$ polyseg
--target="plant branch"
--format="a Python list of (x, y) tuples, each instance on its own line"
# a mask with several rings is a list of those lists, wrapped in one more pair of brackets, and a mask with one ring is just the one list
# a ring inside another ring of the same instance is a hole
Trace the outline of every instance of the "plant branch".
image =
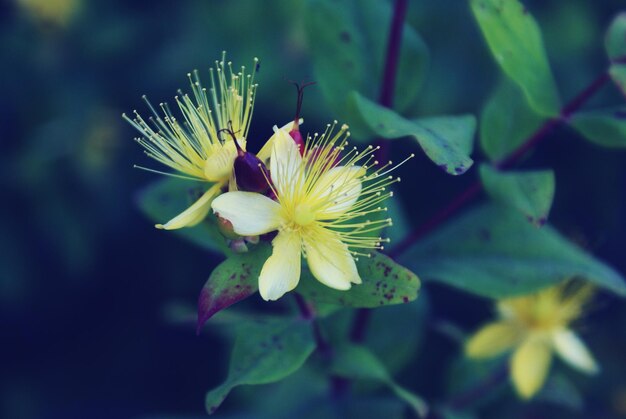
[[(557, 117), (549, 119), (541, 126), (525, 141), (516, 149), (504, 158), (494, 163), (495, 168), (500, 170), (512, 167), (533, 148), (548, 136), (556, 126), (569, 120), (573, 114), (595, 94), (611, 78), (606, 70), (567, 104), (562, 109)], [(419, 227), (408, 234), (405, 238), (392, 248), (388, 255), (393, 258), (397, 257), (410, 248), (413, 244), (449, 218), (453, 214), (478, 195), (483, 190), (481, 181), (476, 181), (454, 198), (441, 210)]]
[(503, 383), (508, 377), (508, 363), (503, 363), (497, 367), (486, 377), (475, 385), (451, 398), (451, 399), (446, 405), (449, 409), (457, 411), (462, 410), (468, 407), (478, 400), (486, 396)]
[[(393, 14), (390, 25), (383, 76), (378, 104), (389, 108), (393, 107), (393, 103), (398, 66), (405, 20), (408, 4), (408, 0), (395, 0)], [(358, 309), (350, 329), (350, 340), (355, 343), (361, 343), (365, 337), (365, 334), (370, 315), (370, 311), (366, 309)], [(383, 164), (388, 161), (389, 149), (389, 142), (382, 138), (377, 140), (375, 145), (380, 148), (376, 154), (377, 159)]]

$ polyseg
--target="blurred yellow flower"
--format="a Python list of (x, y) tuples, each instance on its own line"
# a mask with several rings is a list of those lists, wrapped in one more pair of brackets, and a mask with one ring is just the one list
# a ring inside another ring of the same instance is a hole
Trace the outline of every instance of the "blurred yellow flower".
[(387, 164), (368, 174), (368, 169), (375, 164), (372, 146), (361, 152), (354, 150), (344, 151), (349, 133), (345, 125), (335, 132), (335, 124), (329, 126), (324, 134), (308, 139), (302, 154), (287, 128), (275, 129), (276, 133), (271, 141), (270, 184), (275, 200), (261, 194), (237, 191), (223, 194), (213, 201), (212, 208), (219, 216), (231, 222), (236, 233), (242, 235), (258, 235), (278, 230), (278, 234), (272, 242), (273, 252), (263, 266), (259, 279), (259, 291), (264, 300), (275, 300), (297, 287), (301, 271), (301, 255), (305, 256), (312, 274), (317, 280), (334, 289), (345, 290), (362, 282), (355, 263), (355, 256), (369, 254), (362, 251), (381, 248), (382, 238), (370, 234), (391, 223), (389, 218), (371, 220), (366, 218), (386, 210), (381, 204), (392, 194), (385, 188), (399, 179), (386, 175), (389, 170)]
[(59, 26), (64, 26), (68, 24), (80, 5), (81, 1), (79, 0), (16, 0), (18, 4), (30, 13), (34, 17), (44, 22), (55, 24)]
[(122, 116), (144, 136), (135, 140), (144, 147), (148, 156), (183, 174), (175, 176), (214, 183), (199, 199), (183, 212), (163, 225), (159, 224), (155, 227), (169, 230), (193, 226), (201, 222), (209, 212), (211, 202), (232, 179), (234, 161), (237, 154), (237, 148), (233, 140), (227, 137), (223, 141), (220, 135), (221, 130), (227, 129), (235, 134), (240, 147), (245, 150), (249, 124), (252, 116), (257, 85), (254, 82), (254, 72), (258, 61), (255, 57), (255, 65), (251, 74), (246, 74), (246, 69), (242, 66), (239, 72), (234, 71), (231, 62), (226, 62), (224, 52), (221, 61), (216, 61), (215, 69), (210, 69), (211, 86), (208, 90), (202, 86), (197, 70), (188, 74), (193, 96), (181, 93), (175, 99), (183, 118), (180, 124), (166, 103), (161, 103), (162, 117), (144, 96), (146, 102), (152, 113), (147, 122), (135, 111), (133, 120), (125, 115)]
[(487, 358), (497, 356), (509, 350), (514, 350), (510, 359), (510, 373), (515, 388), (519, 396), (524, 399), (530, 399), (541, 389), (547, 378), (552, 359), (552, 354), (556, 353), (562, 360), (580, 371), (591, 374), (598, 372), (598, 366), (585, 345), (569, 327), (571, 323), (582, 315), (585, 306), (593, 296), (594, 290), (591, 285), (575, 281), (566, 282), (531, 295), (501, 300), (496, 303), (500, 319), (484, 326), (467, 341), (465, 349), (468, 356), (472, 358)]

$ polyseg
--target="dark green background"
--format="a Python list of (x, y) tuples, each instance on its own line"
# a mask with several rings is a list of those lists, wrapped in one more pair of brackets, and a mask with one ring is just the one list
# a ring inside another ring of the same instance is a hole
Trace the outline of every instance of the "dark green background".
[[(0, 4), (0, 294), (0, 416), (8, 418), (75, 418), (152, 417), (162, 415), (203, 416), (203, 394), (224, 379), (230, 344), (213, 331), (196, 338), (194, 325), (167, 322), (166, 307), (177, 302), (193, 308), (199, 291), (218, 259), (168, 233), (156, 230), (134, 203), (138, 192), (158, 176), (131, 168), (136, 164), (162, 169), (144, 156), (120, 114), (137, 108), (146, 113), (140, 95), (147, 94), (155, 102), (172, 100), (177, 88), (186, 88), (186, 72), (197, 67), (203, 74), (224, 49), (235, 65), (251, 65), (254, 56), (261, 59), (258, 96), (248, 146), (257, 150), (269, 136), (273, 125), (286, 123), (294, 114), (295, 90), (286, 80), (314, 79), (303, 22), (307, 19), (302, 1), (148, 1), (94, 0), (83, 3), (66, 26), (49, 22), (8, 0)], [(555, 168), (558, 187), (551, 220), (562, 232), (619, 270), (626, 273), (626, 164), (626, 153), (593, 147), (571, 129), (559, 127), (524, 166)], [(414, 116), (479, 112), (500, 77), (465, 0), (411, 1), (408, 20), (423, 37), (431, 52), (431, 66)], [(623, 4), (619, 1), (525, 1), (541, 27), (557, 83), (565, 100), (572, 97), (607, 66), (602, 46), (604, 30)], [(604, 376), (579, 382), (589, 398), (587, 417), (609, 417), (616, 414), (612, 403), (619, 391), (626, 392), (626, 312), (622, 303), (602, 294), (585, 324), (585, 338), (605, 369)], [(399, 193), (414, 226), (418, 225), (477, 177), (476, 167), (462, 177), (448, 176), (418, 152), (417, 158), (401, 168)], [(431, 400), (442, 397), (447, 363), (456, 355), (457, 345), (430, 328), (416, 362), (400, 375), (400, 380)], [(490, 315), (488, 302), (427, 283), (432, 319), (452, 321), (469, 332)], [(333, 119), (317, 88), (308, 88), (304, 101), (305, 129), (318, 130)], [(550, 408), (540, 404), (517, 410), (516, 417), (555, 417)], [(614, 88), (608, 86), (588, 107), (624, 102)], [(398, 158), (418, 148), (407, 141), (393, 148)], [(223, 413), (248, 406), (246, 402), (225, 404)]]

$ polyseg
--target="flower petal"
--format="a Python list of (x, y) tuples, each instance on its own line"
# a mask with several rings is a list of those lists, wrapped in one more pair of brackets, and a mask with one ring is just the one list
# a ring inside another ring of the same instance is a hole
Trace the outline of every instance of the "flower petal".
[(347, 246), (341, 241), (336, 233), (321, 227), (313, 227), (311, 232), (303, 237), (304, 241), (306, 256), (309, 268), (316, 279), (325, 285), (332, 288), (340, 290), (346, 290), (351, 287), (351, 283), (360, 284), (362, 281), (359, 275), (354, 259)]
[(205, 218), (209, 211), (212, 202), (215, 196), (219, 194), (223, 185), (222, 183), (217, 183), (210, 188), (196, 201), (188, 208), (165, 224), (158, 224), (154, 226), (159, 229), (172, 230), (184, 227), (191, 227), (197, 225)]
[[(274, 126), (274, 130), (275, 132), (270, 138), (263, 146), (259, 152), (257, 153), (257, 157), (267, 165), (272, 153), (273, 144), (279, 130), (278, 126)], [(279, 129), (284, 130), (288, 132), (292, 129), (293, 123), (293, 119)], [(304, 119), (300, 117), (299, 124), (303, 124)]]
[(514, 386), (519, 396), (524, 399), (529, 399), (539, 391), (545, 382), (549, 371), (552, 355), (551, 349), (549, 344), (545, 339), (539, 338), (529, 338), (515, 351), (511, 360), (511, 374)]
[(278, 234), (272, 242), (273, 250), (272, 254), (267, 260), (263, 266), (259, 278), (259, 290), (261, 297), (265, 300), (276, 300), (296, 287), (300, 279), (301, 267), (301, 238), (299, 234), (283, 231)]
[[(229, 178), (233, 170), (233, 164), (237, 154), (237, 150), (234, 141), (230, 140), (222, 145), (214, 145), (213, 151), (205, 161), (204, 172), (206, 179), (210, 181), (217, 181)], [(245, 149), (245, 142), (242, 140), (238, 140), (242, 148)]]
[(465, 350), (467, 355), (472, 358), (488, 358), (496, 356), (509, 350), (517, 344), (522, 336), (520, 330), (515, 323), (506, 321), (498, 321), (486, 325), (471, 337), (466, 343)]
[(301, 168), (302, 158), (298, 150), (298, 147), (287, 131), (283, 129), (276, 130), (276, 135), (274, 140), (270, 162), (270, 173), (271, 179), (278, 193), (279, 197), (287, 194), (296, 189), (298, 184), (301, 180)]
[(557, 353), (562, 359), (573, 367), (585, 373), (593, 374), (598, 372), (599, 368), (596, 362), (584, 343), (580, 340), (576, 334), (570, 330), (566, 329), (563, 329), (556, 332), (552, 335), (555, 349)]
[(321, 207), (316, 218), (322, 220), (336, 218), (340, 216), (353, 207), (359, 197), (362, 188), (360, 179), (365, 173), (365, 169), (360, 166), (339, 166), (331, 169), (321, 175), (309, 193), (307, 198), (317, 203), (316, 206)]
[(213, 211), (223, 218), (231, 222), (235, 233), (243, 236), (263, 234), (277, 229), (280, 224), (280, 205), (271, 199), (261, 194), (250, 192), (234, 191), (236, 192), (228, 192), (217, 197), (212, 204)]

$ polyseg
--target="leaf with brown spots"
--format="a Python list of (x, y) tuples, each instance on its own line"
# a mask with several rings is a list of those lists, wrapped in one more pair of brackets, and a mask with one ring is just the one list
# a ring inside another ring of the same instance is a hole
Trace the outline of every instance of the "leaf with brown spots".
[(197, 332), (199, 333), (205, 322), (216, 313), (256, 293), (258, 289), (258, 279), (261, 269), (271, 252), (271, 247), (267, 244), (261, 243), (250, 252), (232, 255), (214, 269), (201, 291), (198, 302), (198, 315)]
[(320, 303), (333, 304), (351, 307), (369, 308), (404, 303), (415, 300), (418, 295), (420, 284), (419, 278), (412, 272), (396, 263), (390, 258), (380, 253), (374, 252), (370, 258), (362, 257), (356, 265), (363, 282), (362, 284), (353, 285), (351, 289), (346, 291), (341, 291), (330, 288), (317, 281), (307, 269), (303, 270), (299, 284), (296, 290), (308, 300)]

